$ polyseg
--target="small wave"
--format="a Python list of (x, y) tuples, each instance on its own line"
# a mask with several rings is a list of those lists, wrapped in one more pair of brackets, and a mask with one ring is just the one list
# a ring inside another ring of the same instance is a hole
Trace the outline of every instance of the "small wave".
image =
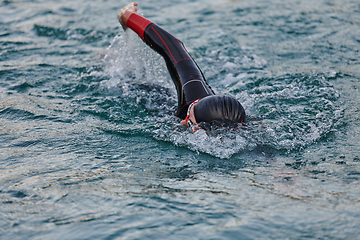
[(73, 29), (75, 30), (67, 29), (61, 29), (52, 27), (44, 26), (39, 25), (35, 24), (33, 29), (37, 35), (37, 36), (42, 37), (48, 37), (60, 40), (76, 40), (80, 41), (84, 43), (89, 43), (101, 41), (105, 35), (105, 33), (97, 31), (92, 30), (80, 29)]
[(12, 107), (5, 107), (0, 110), (0, 116), (2, 116), (2, 118), (6, 118), (10, 120), (31, 120), (40, 118), (44, 118), (45, 116), (40, 115), (38, 116), (31, 112), (25, 110), (19, 109)]

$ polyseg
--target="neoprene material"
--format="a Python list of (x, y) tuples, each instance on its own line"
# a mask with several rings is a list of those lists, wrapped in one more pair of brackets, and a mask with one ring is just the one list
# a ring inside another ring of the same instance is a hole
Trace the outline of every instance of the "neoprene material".
[(214, 120), (223, 119), (231, 120), (239, 123), (244, 121), (245, 117), (245, 112), (243, 107), (238, 100), (230, 96), (218, 95), (209, 96), (202, 99), (194, 105), (194, 114), (195, 118), (198, 123), (203, 122), (209, 122)]
[(188, 53), (185, 48), (182, 42), (166, 31), (147, 19), (133, 12), (130, 16), (127, 22), (128, 27), (137, 33), (143, 40), (143, 41), (164, 58), (171, 77), (177, 89), (178, 101), (178, 107), (177, 116), (183, 119), (186, 118), (188, 106), (194, 101), (214, 94), (210, 87), (207, 83), (200, 69)]
[(135, 13), (131, 14), (127, 21), (126, 25), (140, 36), (143, 41), (144, 39), (144, 31), (147, 26), (153, 22), (137, 14), (133, 14)]

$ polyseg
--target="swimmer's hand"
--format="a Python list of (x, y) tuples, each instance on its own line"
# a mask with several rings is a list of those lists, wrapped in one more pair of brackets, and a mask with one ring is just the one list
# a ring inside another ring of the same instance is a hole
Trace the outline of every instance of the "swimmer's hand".
[(127, 23), (128, 19), (132, 13), (134, 13), (138, 10), (137, 5), (139, 5), (135, 2), (132, 2), (125, 7), (121, 9), (120, 13), (117, 17), (124, 30), (124, 32), (127, 28)]

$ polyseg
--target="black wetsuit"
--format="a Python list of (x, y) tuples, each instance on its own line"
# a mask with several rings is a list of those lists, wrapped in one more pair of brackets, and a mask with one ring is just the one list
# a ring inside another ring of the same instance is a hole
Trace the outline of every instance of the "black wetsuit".
[(178, 96), (178, 107), (177, 116), (183, 119), (186, 117), (188, 107), (193, 101), (215, 94), (207, 83), (199, 67), (188, 53), (182, 42), (166, 31), (147, 19), (135, 13), (133, 13), (129, 18), (127, 23), (128, 27), (135, 31), (143, 40), (147, 44), (165, 59), (169, 72), (176, 87)]

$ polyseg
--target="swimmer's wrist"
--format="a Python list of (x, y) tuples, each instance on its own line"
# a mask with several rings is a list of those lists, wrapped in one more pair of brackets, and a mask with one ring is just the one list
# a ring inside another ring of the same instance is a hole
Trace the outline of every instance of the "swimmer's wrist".
[(133, 3), (135, 2), (128, 4), (127, 6), (121, 9), (120, 13), (117, 17), (124, 30), (125, 31), (128, 27), (127, 23), (128, 21), (128, 20), (133, 13), (137, 12), (138, 8), (137, 7), (137, 3)]

